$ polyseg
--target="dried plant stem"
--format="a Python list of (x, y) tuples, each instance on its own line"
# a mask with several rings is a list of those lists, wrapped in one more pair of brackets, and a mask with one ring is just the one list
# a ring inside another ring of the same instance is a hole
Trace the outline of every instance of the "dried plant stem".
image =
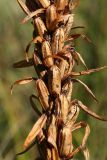
[[(71, 29), (75, 29), (82, 26), (73, 27), (74, 17), (73, 11), (79, 5), (79, 0), (26, 0), (26, 4), (21, 0), (17, 0), (19, 4), (27, 16), (22, 20), (22, 23), (27, 23), (31, 18), (34, 29), (33, 39), (29, 42), (26, 48), (26, 60), (18, 62), (13, 65), (15, 68), (19, 68), (28, 67), (33, 65), (39, 78), (33, 77), (28, 77), (24, 79), (19, 80), (14, 83), (11, 88), (11, 93), (15, 84), (26, 84), (34, 81), (36, 86), (36, 91), (39, 96), (31, 95), (30, 100), (32, 106), (39, 116), (39, 118), (34, 125), (27, 137), (24, 143), (24, 151), (17, 154), (19, 155), (24, 153), (35, 144), (35, 141), (37, 138), (41, 159), (50, 160), (68, 160), (73, 158), (77, 154), (82, 151), (86, 160), (89, 160), (89, 153), (88, 149), (86, 145), (88, 137), (90, 133), (90, 128), (87, 122), (82, 121), (78, 122), (77, 121), (79, 114), (80, 109), (84, 110), (86, 114), (88, 114), (100, 120), (106, 121), (107, 120), (92, 111), (79, 100), (71, 100), (73, 92), (73, 88), (75, 81), (83, 85), (83, 86), (93, 99), (97, 101), (95, 96), (88, 86), (78, 79), (77, 80), (77, 76), (86, 75), (99, 71), (107, 67), (107, 66), (102, 67), (94, 69), (88, 69), (85, 62), (82, 57), (75, 49), (73, 44), (75, 39), (81, 37), (91, 43), (92, 43), (90, 39), (84, 34), (70, 34)], [(73, 143), (72, 133), (80, 128), (84, 128), (85, 132), (81, 144), (76, 149)], [(78, 64), (78, 60), (82, 63), (86, 69), (86, 70), (78, 72), (74, 72), (73, 69), (74, 65)], [(31, 59), (28, 58), (28, 54), (30, 47), (33, 42), (34, 46), (34, 52)], [(40, 112), (33, 100), (35, 98), (39, 101), (42, 108), (42, 112)]]

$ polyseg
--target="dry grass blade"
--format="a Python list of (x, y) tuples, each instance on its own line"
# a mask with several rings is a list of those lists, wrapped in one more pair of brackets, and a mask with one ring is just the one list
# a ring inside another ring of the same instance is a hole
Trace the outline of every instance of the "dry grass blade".
[(13, 87), (16, 85), (21, 85), (29, 83), (33, 81), (33, 80), (37, 80), (37, 79), (33, 77), (29, 77), (27, 78), (15, 81), (11, 86), (11, 95), (13, 92)]
[(48, 117), (44, 114), (43, 114), (34, 125), (26, 139), (24, 145), (24, 149), (28, 148), (35, 140), (36, 137), (44, 126), (46, 122), (47, 118)]
[(76, 100), (77, 105), (83, 110), (87, 113), (95, 118), (103, 121), (107, 121), (107, 119), (104, 118), (98, 115), (94, 112), (92, 111), (80, 101)]
[(26, 5), (25, 4), (22, 0), (17, 0), (19, 4), (22, 9), (26, 14), (30, 14), (30, 12)]
[(85, 83), (78, 79), (71, 79), (75, 82), (78, 82), (83, 85), (86, 90), (94, 99), (94, 100), (98, 101), (93, 93), (90, 89)]
[(25, 23), (33, 17), (38, 15), (39, 14), (44, 13), (45, 9), (41, 8), (42, 9), (39, 9), (35, 11), (28, 14), (22, 21), (22, 23)]

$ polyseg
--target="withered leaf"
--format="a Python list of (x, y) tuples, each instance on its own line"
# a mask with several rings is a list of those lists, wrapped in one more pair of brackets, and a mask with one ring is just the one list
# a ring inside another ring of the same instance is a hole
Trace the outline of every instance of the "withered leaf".
[(98, 115), (94, 112), (92, 111), (80, 101), (78, 100), (76, 100), (77, 105), (83, 110), (87, 113), (95, 118), (103, 121), (107, 121), (107, 119), (104, 118)]
[(86, 90), (94, 99), (94, 100), (98, 101), (93, 93), (87, 85), (83, 82), (81, 80), (72, 78), (72, 79), (74, 82), (78, 82), (84, 86)]
[(37, 121), (34, 125), (26, 139), (24, 143), (24, 149), (28, 148), (34, 141), (36, 137), (44, 126), (46, 122), (47, 118), (46, 114), (43, 114)]
[(19, 4), (23, 11), (27, 14), (31, 13), (30, 12), (26, 5), (25, 4), (22, 0), (17, 0)]
[(37, 10), (28, 14), (22, 21), (22, 23), (25, 23), (33, 17), (41, 13), (45, 13), (44, 12), (45, 9), (41, 8)]
[(107, 66), (102, 66), (104, 67), (101, 67), (94, 69), (87, 70), (78, 72), (72, 72), (66, 75), (62, 78), (62, 81), (66, 80), (69, 76), (71, 77), (84, 75), (88, 75), (92, 73), (100, 71), (107, 68)]
[(29, 77), (27, 78), (15, 81), (11, 86), (11, 95), (13, 91), (13, 87), (16, 85), (20, 85), (29, 83), (33, 81), (33, 80), (37, 80), (37, 79), (33, 77)]

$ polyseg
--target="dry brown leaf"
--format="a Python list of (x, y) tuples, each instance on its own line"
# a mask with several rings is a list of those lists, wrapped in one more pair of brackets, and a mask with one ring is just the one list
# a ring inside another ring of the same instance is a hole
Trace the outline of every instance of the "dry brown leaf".
[(62, 81), (66, 80), (68, 77), (71, 77), (84, 75), (88, 75), (92, 73), (100, 71), (107, 68), (107, 66), (102, 66), (104, 67), (101, 67), (94, 69), (87, 70), (78, 72), (72, 72), (66, 75), (62, 78)]
[(22, 21), (22, 23), (25, 23), (33, 17), (36, 16), (41, 13), (45, 13), (44, 12), (45, 9), (41, 8), (33, 12), (30, 12)]
[(75, 81), (73, 82), (78, 82), (83, 85), (86, 90), (94, 99), (94, 100), (98, 101), (93, 93), (87, 85), (83, 82), (81, 80), (72, 78), (71, 80)]
[(25, 4), (22, 0), (17, 0), (18, 2), (18, 3), (22, 9), (26, 14), (30, 14), (30, 12), (26, 5)]
[(13, 91), (13, 87), (16, 85), (20, 85), (29, 83), (33, 81), (33, 80), (37, 80), (37, 79), (33, 77), (29, 77), (27, 78), (15, 81), (11, 86), (11, 95)]
[[(79, 107), (87, 113), (95, 118), (103, 121), (107, 121), (107, 119), (104, 118), (98, 115), (94, 112), (92, 111), (80, 101), (78, 100), (73, 100), (75, 101), (74, 104), (76, 102)], [(71, 101), (71, 103), (72, 103), (72, 102)]]

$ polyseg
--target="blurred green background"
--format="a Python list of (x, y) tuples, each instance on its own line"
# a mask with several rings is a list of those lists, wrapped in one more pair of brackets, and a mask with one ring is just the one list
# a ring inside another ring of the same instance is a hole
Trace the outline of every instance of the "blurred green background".
[[(26, 25), (22, 25), (21, 22), (25, 15), (20, 8), (15, 0), (7, 1), (9, 0), (0, 0), (0, 160), (4, 159), (7, 160), (34, 160), (38, 155), (37, 147), (33, 147), (30, 151), (23, 155), (16, 158), (14, 155), (22, 150), (23, 143), (29, 131), (37, 119), (37, 116), (34, 112), (30, 105), (29, 98), (30, 95), (35, 92), (35, 88), (34, 83), (18, 87), (16, 86), (14, 90), (14, 93), (11, 97), (10, 92), (10, 86), (15, 80), (27, 77), (28, 76), (35, 76), (35, 72), (33, 66), (25, 69), (16, 69), (12, 68), (12, 64), (16, 62), (25, 58), (24, 51), (26, 44), (31, 40), (32, 36), (32, 31), (33, 29), (31, 24), (29, 21)], [(99, 66), (107, 65), (107, 1), (103, 0), (81, 0), (79, 7), (75, 11), (75, 26), (81, 25), (85, 26), (85, 30), (81, 29), (75, 30), (76, 33), (84, 33), (88, 35), (93, 41), (94, 45), (89, 44), (80, 38), (76, 42), (76, 48), (81, 54), (84, 58), (88, 67), (91, 68), (95, 68)], [(105, 70), (91, 75), (80, 77), (93, 91), (99, 100), (99, 104), (95, 103), (80, 85), (75, 85), (73, 98), (78, 98), (97, 113), (106, 117), (107, 117), (107, 70)], [(86, 120), (89, 124), (91, 128), (91, 133), (89, 137), (87, 145), (90, 151), (91, 160), (107, 160), (107, 122), (101, 122), (87, 115), (81, 111), (80, 114), (79, 120)], [(81, 131), (75, 132), (74, 136), (77, 147), (81, 142), (84, 132), (81, 128)], [(81, 153), (75, 158), (78, 160), (84, 159)], [(82, 65), (76, 67), (76, 70), (80, 70), (84, 69)]]

